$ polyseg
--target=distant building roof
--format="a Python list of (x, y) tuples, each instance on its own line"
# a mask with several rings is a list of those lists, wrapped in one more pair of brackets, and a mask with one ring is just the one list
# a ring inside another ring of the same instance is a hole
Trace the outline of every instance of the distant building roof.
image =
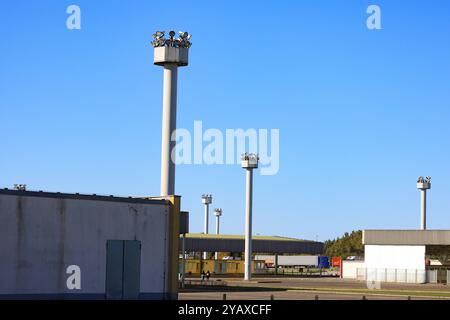
[(363, 233), (362, 241), (364, 245), (450, 245), (450, 230), (364, 230)]
[(27, 197), (53, 198), (64, 199), (87, 200), (102, 201), (109, 201), (129, 203), (152, 204), (168, 204), (170, 201), (158, 198), (149, 198), (127, 197), (115, 196), (111, 195), (107, 196), (106, 195), (88, 194), (52, 192), (38, 191), (18, 190), (12, 189), (4, 188), (0, 190), (0, 195)]
[[(186, 238), (209, 239), (244, 239), (244, 235), (219, 234), (215, 234), (193, 233), (188, 233), (187, 235), (186, 233)], [(253, 235), (252, 238), (254, 240), (259, 240), (282, 241), (293, 241), (306, 242), (310, 242), (309, 240), (305, 240), (301, 239), (287, 237), (275, 236), (265, 236)]]
[[(252, 239), (254, 253), (266, 253), (281, 254), (285, 253), (298, 254), (323, 254), (323, 243), (314, 241), (292, 238), (276, 236), (253, 236)], [(189, 251), (224, 252), (243, 252), (245, 247), (244, 236), (242, 235), (212, 234), (202, 234), (191, 233), (186, 235), (186, 250)]]

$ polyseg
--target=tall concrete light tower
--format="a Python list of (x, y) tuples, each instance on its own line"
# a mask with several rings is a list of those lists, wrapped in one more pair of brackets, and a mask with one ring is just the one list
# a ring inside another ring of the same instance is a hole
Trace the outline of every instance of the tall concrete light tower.
[[(221, 208), (217, 208), (214, 210), (214, 214), (216, 218), (216, 233), (217, 235), (220, 234), (220, 218), (222, 215), (222, 210)], [(218, 252), (216, 252), (215, 255), (215, 260), (218, 260)]]
[(171, 157), (171, 153), (176, 143), (170, 139), (176, 128), (177, 90), (177, 81), (178, 67), (188, 66), (188, 54), (191, 44), (190, 40), (191, 36), (186, 32), (179, 32), (179, 37), (175, 38), (176, 33), (173, 31), (169, 31), (169, 38), (165, 39), (165, 31), (157, 31), (153, 36), (152, 46), (154, 47), (154, 64), (164, 68), (163, 103), (162, 138), (161, 177), (161, 196), (175, 195), (175, 165)]
[(426, 230), (426, 194), (427, 190), (431, 188), (431, 177), (427, 176), (425, 179), (421, 176), (420, 176), (417, 181), (417, 187), (421, 192), (421, 225), (420, 229), (422, 230)]
[(222, 210), (221, 208), (217, 208), (214, 210), (214, 214), (216, 218), (216, 234), (219, 234), (220, 232), (220, 218), (222, 215)]
[[(204, 205), (204, 234), (208, 234), (209, 232), (209, 206), (212, 202), (212, 195), (208, 194), (203, 194), (202, 197), (202, 202)], [(204, 252), (203, 257), (203, 259), (207, 260), (207, 252)]]
[(244, 280), (251, 280), (251, 270), (252, 248), (252, 200), (253, 178), (253, 169), (258, 168), (258, 164), (259, 158), (257, 154), (250, 154), (246, 153), (242, 155), (241, 164), (242, 168), (246, 169), (246, 211), (245, 234), (245, 259), (244, 263), (245, 271)]

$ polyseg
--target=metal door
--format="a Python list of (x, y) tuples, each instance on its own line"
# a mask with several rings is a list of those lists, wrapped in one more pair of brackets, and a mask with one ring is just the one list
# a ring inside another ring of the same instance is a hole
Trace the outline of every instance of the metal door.
[(138, 299), (140, 290), (140, 257), (141, 245), (139, 241), (107, 240), (106, 283), (106, 299), (117, 300), (127, 299), (129, 300)]
[(124, 247), (123, 280), (123, 299), (128, 300), (135, 300), (139, 299), (140, 287), (140, 265), (141, 243), (138, 241), (124, 241)]

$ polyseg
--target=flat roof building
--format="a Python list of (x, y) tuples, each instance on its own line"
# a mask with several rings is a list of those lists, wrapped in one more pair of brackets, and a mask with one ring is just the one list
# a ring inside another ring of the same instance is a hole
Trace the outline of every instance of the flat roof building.
[(448, 276), (445, 270), (427, 270), (431, 268), (428, 262), (430, 257), (438, 259), (443, 267), (449, 267), (450, 247), (450, 230), (364, 230), (362, 240), (365, 250), (364, 273), (364, 278), (370, 281), (403, 282), (423, 283), (428, 282), (448, 282)]
[[(284, 237), (272, 236), (252, 236), (253, 248), (253, 253), (260, 253), (287, 254), (322, 254), (324, 249), (323, 243), (321, 242)], [(244, 252), (245, 248), (245, 242), (244, 235), (206, 234), (200, 234), (191, 233), (186, 234), (185, 247), (186, 251), (194, 251), (199, 252), (203, 251), (210, 252)]]
[(177, 271), (178, 267), (179, 210), (179, 197), (171, 196), (161, 199), (154, 199), (26, 191), (2, 189), (0, 195), (0, 298), (13, 299), (176, 299), (178, 287)]

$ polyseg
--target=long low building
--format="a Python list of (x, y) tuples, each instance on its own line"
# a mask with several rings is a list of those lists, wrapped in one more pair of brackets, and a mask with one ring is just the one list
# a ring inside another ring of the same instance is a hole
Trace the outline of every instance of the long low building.
[[(324, 249), (324, 244), (320, 242), (283, 237), (273, 236), (252, 236), (253, 252), (256, 253), (285, 254), (322, 254)], [(245, 252), (245, 239), (243, 235), (207, 234), (198, 234), (191, 233), (186, 234), (185, 245), (185, 251), (208, 252)], [(181, 238), (180, 240), (180, 248), (182, 247)]]
[[(197, 274), (207, 270), (217, 274), (239, 274), (244, 273), (244, 263), (242, 254), (245, 250), (245, 239), (243, 235), (208, 234), (202, 234), (186, 233), (183, 244), (183, 238), (181, 238), (179, 248), (185, 248), (186, 253), (195, 253), (186, 262), (185, 272), (188, 274)], [(252, 236), (252, 242), (253, 252), (255, 255), (251, 264), (252, 273), (260, 273), (266, 270), (265, 265), (265, 261), (258, 261), (258, 254), (270, 254), (276, 256), (286, 254), (299, 255), (303, 254), (318, 255), (323, 253), (324, 245), (320, 242), (275, 236)], [(210, 258), (205, 260), (201, 258), (202, 256), (201, 252), (211, 253)], [(229, 254), (233, 255), (233, 260), (222, 260)], [(182, 262), (180, 259), (180, 273), (182, 273)], [(211, 254), (217, 252), (217, 259)]]
[[(448, 282), (448, 277), (446, 268), (450, 267), (448, 259), (450, 256), (450, 230), (364, 230), (362, 240), (365, 247), (364, 275), (365, 279), (370, 280), (393, 282), (413, 282), (417, 283), (432, 282)], [(432, 268), (427, 266), (427, 258), (432, 257), (441, 261), (442, 267), (440, 270), (427, 270)]]

